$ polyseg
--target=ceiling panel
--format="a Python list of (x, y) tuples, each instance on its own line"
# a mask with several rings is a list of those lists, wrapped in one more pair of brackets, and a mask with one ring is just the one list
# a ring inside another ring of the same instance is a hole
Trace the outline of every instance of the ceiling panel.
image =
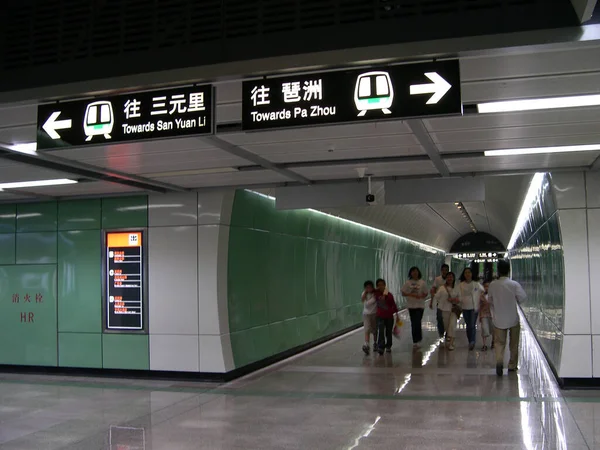
[(0, 159), (0, 182), (5, 183), (12, 182), (27, 181), (51, 179), (70, 178), (79, 178), (71, 174), (38, 167), (22, 163), (12, 162), (5, 164), (5, 160)]
[(511, 127), (480, 129), (449, 131), (430, 133), (435, 143), (450, 143), (480, 141), (522, 139), (559, 136), (568, 136), (576, 139), (580, 136), (585, 135), (590, 135), (597, 136), (600, 130), (600, 121), (595, 122), (572, 123), (566, 124), (530, 125), (515, 127)]
[(296, 128), (261, 132), (241, 133), (231, 133), (221, 136), (226, 140), (234, 144), (240, 145), (263, 144), (300, 141), (313, 141), (345, 138), (368, 137), (375, 137), (389, 135), (394, 135), (411, 134), (410, 130), (403, 121), (391, 120), (392, 121), (374, 122), (362, 122), (350, 124), (346, 124), (301, 128)]
[(495, 171), (529, 169), (538, 169), (587, 166), (591, 165), (600, 154), (600, 152), (578, 152), (576, 153), (563, 153), (513, 156), (476, 157), (466, 158), (461, 158), (446, 160), (446, 163), (452, 172), (466, 172)]
[(311, 180), (342, 179), (349, 179), (358, 178), (357, 168), (365, 168), (367, 174), (379, 177), (410, 175), (416, 175), (437, 174), (436, 169), (430, 161), (423, 161), (421, 162), (383, 163), (368, 164), (328, 166), (297, 168), (293, 170)]
[(377, 147), (381, 148), (390, 147), (396, 148), (401, 147), (409, 147), (414, 149), (420, 145), (417, 140), (413, 135), (403, 135), (389, 136), (377, 137), (364, 137), (310, 141), (281, 143), (250, 145), (243, 145), (244, 148), (254, 153), (269, 158), (274, 154), (300, 153), (307, 152), (329, 152), (329, 150), (337, 151), (354, 150), (363, 150)]
[(345, 149), (322, 149), (314, 151), (309, 150), (298, 152), (289, 152), (273, 154), (268, 154), (268, 159), (273, 162), (278, 163), (303, 162), (316, 161), (341, 160), (371, 158), (395, 157), (402, 156), (425, 155), (425, 152), (421, 146), (413, 147), (385, 147)]
[(278, 173), (264, 170), (258, 170), (256, 171), (248, 171), (227, 173), (174, 176), (154, 178), (159, 181), (169, 183), (188, 188), (214, 187), (219, 186), (232, 186), (255, 185), (274, 183), (290, 182), (291, 180)]
[(472, 231), (467, 221), (465, 220), (460, 211), (453, 203), (429, 203), (429, 206), (440, 216), (440, 220), (444, 220), (461, 235), (468, 233)]
[(508, 54), (489, 56), (480, 56), (461, 59), (460, 63), (461, 75), (461, 81), (466, 82), (495, 79), (536, 76), (543, 73), (555, 75), (569, 73), (577, 73), (593, 71), (600, 71), (600, 46), (587, 45), (580, 48), (571, 48), (567, 50), (553, 51), (539, 51), (520, 54)]
[(471, 218), (477, 230), (484, 232), (491, 233), (491, 230), (486, 208), (485, 202), (463, 202), (463, 206)]
[(492, 101), (557, 96), (592, 94), (600, 93), (600, 72), (572, 74), (565, 76), (521, 78), (497, 80), (489, 80), (467, 83), (462, 86), (462, 100), (464, 104)]
[(550, 110), (485, 114), (468, 114), (463, 116), (445, 117), (425, 119), (424, 122), (428, 130), (434, 132), (462, 130), (469, 130), (483, 128), (515, 127), (541, 125), (559, 125), (575, 123), (597, 122), (600, 115), (600, 107), (587, 107), (585, 108), (571, 108)]
[(115, 183), (105, 182), (98, 182), (95, 181), (91, 182), (79, 183), (75, 185), (54, 186), (50, 187), (31, 188), (27, 189), (28, 192), (60, 197), (82, 196), (86, 196), (104, 194), (115, 194), (135, 192), (141, 192), (142, 190), (136, 188)]

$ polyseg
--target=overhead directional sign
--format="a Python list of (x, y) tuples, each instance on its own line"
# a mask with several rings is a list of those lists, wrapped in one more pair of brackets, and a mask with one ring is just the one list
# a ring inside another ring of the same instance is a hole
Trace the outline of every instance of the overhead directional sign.
[(458, 59), (436, 62), (389, 66), (373, 69), (326, 72), (249, 81), (243, 83), (243, 130), (253, 130), (369, 120), (462, 114), (459, 66)]
[(79, 146), (95, 144), (114, 144), (126, 141), (175, 137), (199, 134), (211, 134), (214, 130), (214, 95), (212, 86), (207, 85), (96, 98), (89, 100), (40, 105), (38, 109), (37, 149), (44, 149), (69, 146)]

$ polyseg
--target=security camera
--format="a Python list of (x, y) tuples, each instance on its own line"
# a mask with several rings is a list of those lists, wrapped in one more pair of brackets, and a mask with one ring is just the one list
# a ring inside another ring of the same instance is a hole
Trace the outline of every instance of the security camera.
[(375, 202), (375, 196), (372, 194), (367, 194), (366, 197), (366, 201), (369, 205), (370, 204), (374, 202)]

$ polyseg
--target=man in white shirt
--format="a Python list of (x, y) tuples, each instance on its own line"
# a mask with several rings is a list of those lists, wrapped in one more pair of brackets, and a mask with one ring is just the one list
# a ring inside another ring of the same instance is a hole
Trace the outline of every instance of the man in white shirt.
[(496, 371), (498, 376), (502, 376), (503, 372), (505, 350), (507, 338), (507, 334), (510, 334), (510, 356), (508, 368), (509, 371), (517, 371), (520, 333), (520, 324), (517, 305), (526, 300), (527, 296), (519, 283), (508, 278), (510, 273), (510, 263), (505, 260), (498, 261), (498, 273), (500, 278), (492, 282), (489, 287), (489, 301), (491, 305), (492, 319), (494, 326), (494, 334), (496, 357)]
[(445, 284), (446, 275), (448, 274), (450, 269), (448, 264), (443, 264), (441, 267), (441, 275), (436, 277), (433, 285), (430, 292), (431, 296), (430, 308), (432, 309), (436, 306), (436, 316), (438, 333), (440, 338), (444, 338), (445, 335), (444, 322), (442, 311), (434, 304), (434, 297), (438, 289)]

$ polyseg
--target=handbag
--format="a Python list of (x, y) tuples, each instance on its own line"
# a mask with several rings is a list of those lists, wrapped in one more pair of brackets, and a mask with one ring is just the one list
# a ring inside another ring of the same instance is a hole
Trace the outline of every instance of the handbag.
[[(455, 314), (457, 318), (461, 318), (460, 317), (463, 311), (462, 306), (461, 308), (460, 304), (452, 304), (452, 307), (451, 312)], [(444, 288), (445, 288), (449, 298), (450, 298), (450, 293), (445, 285)]]
[(457, 304), (453, 304), (452, 307), (452, 313), (453, 313), (458, 317), (456, 318), (460, 318), (461, 314), (462, 314), (463, 310), (461, 306)]

